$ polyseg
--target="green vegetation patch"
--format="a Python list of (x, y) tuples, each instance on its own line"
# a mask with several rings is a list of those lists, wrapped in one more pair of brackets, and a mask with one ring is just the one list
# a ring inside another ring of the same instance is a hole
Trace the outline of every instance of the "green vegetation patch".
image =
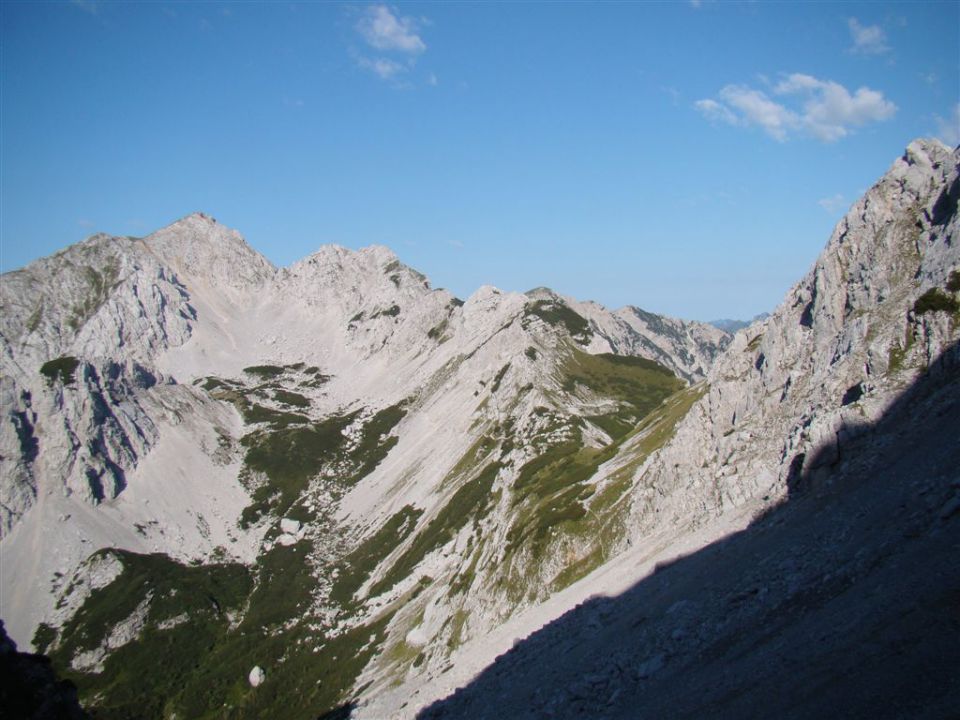
[(353, 596), (381, 561), (385, 558), (411, 534), (424, 510), (407, 505), (397, 512), (372, 535), (367, 538), (338, 564), (338, 576), (331, 591), (330, 598), (345, 608), (353, 603)]
[(251, 404), (244, 412), (245, 419), (254, 409), (262, 421), (271, 423), (270, 427), (250, 433), (240, 441), (247, 449), (245, 463), (249, 469), (264, 473), (270, 481), (254, 490), (252, 504), (245, 509), (241, 517), (241, 527), (247, 527), (268, 512), (284, 514), (306, 489), (309, 482), (323, 467), (335, 464), (349, 467), (349, 471), (341, 472), (336, 481), (341, 487), (347, 487), (373, 471), (399, 440), (388, 435), (405, 414), (405, 403), (399, 403), (377, 412), (361, 429), (355, 445), (349, 446), (343, 431), (357, 419), (359, 411), (343, 416), (333, 416), (318, 422), (311, 422), (306, 416), (279, 412)]
[(491, 393), (496, 393), (500, 386), (502, 381), (506, 374), (509, 370), (511, 366), (511, 362), (508, 362), (500, 369), (494, 378), (491, 387)]
[(596, 473), (598, 466), (613, 457), (617, 448), (615, 444), (599, 449), (583, 447), (578, 428), (576, 439), (552, 447), (523, 465), (514, 484), (513, 503), (517, 510), (507, 537), (509, 545), (508, 552), (513, 552), (529, 542), (528, 547), (539, 555), (551, 529), (567, 521), (575, 521), (584, 517), (586, 510), (582, 502), (592, 495), (593, 487), (586, 482)]
[(932, 312), (940, 312), (957, 313), (960, 309), (960, 303), (953, 297), (938, 288), (931, 288), (918, 298), (915, 303), (913, 309), (916, 314), (920, 315)]
[[(564, 327), (573, 338), (582, 344), (587, 343), (592, 335), (588, 321), (561, 301), (553, 300), (538, 300), (526, 305), (527, 316), (536, 316), (548, 324), (555, 327)], [(524, 323), (524, 327), (528, 327), (528, 323)]]
[(587, 549), (568, 563), (549, 583), (554, 593), (584, 577), (606, 561), (622, 536), (623, 519), (627, 509), (621, 501), (633, 485), (633, 476), (646, 459), (673, 437), (677, 424), (706, 392), (707, 385), (700, 385), (677, 392), (642, 421), (621, 445), (634, 438), (639, 439), (629, 448), (632, 455), (629, 461), (612, 474), (587, 503), (588, 513), (579, 521), (562, 526), (572, 535), (590, 541)]
[(91, 266), (83, 266), (83, 273), (88, 285), (88, 292), (85, 298), (77, 305), (72, 308), (70, 318), (66, 321), (69, 327), (76, 332), (105, 303), (113, 289), (117, 286), (117, 278), (119, 274), (119, 268), (112, 259), (100, 271)]
[(26, 330), (31, 333), (37, 330), (40, 325), (43, 316), (44, 308), (42, 301), (30, 315), (26, 322)]
[(320, 422), (304, 426), (295, 426), (254, 431), (240, 441), (247, 450), (244, 462), (250, 469), (264, 473), (270, 481), (256, 489), (253, 494), (253, 503), (244, 510), (241, 519), (241, 525), (245, 527), (254, 522), (266, 512), (274, 510), (282, 514), (293, 504), (306, 488), (309, 479), (317, 473), (323, 463), (336, 457), (346, 440), (343, 431), (353, 418), (336, 416)]
[(450, 586), (450, 594), (454, 595), (466, 592), (471, 588), (476, 578), (476, 571), (483, 549), (483, 542), (481, 541), (479, 545), (474, 550), (470, 561), (466, 568), (457, 574)]
[(46, 377), (49, 384), (58, 380), (65, 385), (69, 385), (75, 383), (75, 371), (79, 364), (79, 360), (75, 357), (69, 356), (63, 356), (49, 361), (43, 364), (40, 369), (40, 373)]
[(401, 402), (383, 409), (375, 414), (362, 428), (359, 442), (349, 455), (356, 467), (351, 480), (351, 484), (357, 482), (375, 469), (397, 443), (399, 438), (390, 435), (393, 429), (403, 418), (406, 414), (406, 402)]
[(633, 455), (630, 461), (613, 475), (614, 481), (625, 476), (629, 478), (646, 459), (674, 436), (677, 423), (685, 417), (695, 403), (704, 396), (708, 389), (706, 384), (685, 388), (671, 397), (653, 412), (643, 419), (624, 441), (634, 438), (639, 438), (631, 448)]
[(456, 484), (461, 480), (473, 474), (490, 455), (497, 445), (497, 441), (488, 435), (483, 435), (476, 440), (458, 461), (454, 467), (449, 471), (440, 485), (442, 490)]
[(377, 311), (371, 315), (371, 319), (375, 319), (383, 316), (390, 317), (396, 317), (400, 314), (401, 310), (398, 305), (394, 304), (388, 308)]
[[(350, 700), (349, 692), (361, 670), (384, 641), (391, 613), (331, 638), (311, 617), (311, 605), (317, 582), (303, 543), (289, 547), (277, 547), (260, 557), (252, 572), (241, 565), (184, 566), (161, 555), (143, 556), (111, 550), (123, 558), (124, 570), (112, 584), (92, 593), (75, 618), (64, 629), (60, 646), (51, 654), (57, 671), (77, 684), (82, 701), (95, 717), (108, 719), (227, 718), (242, 720), (270, 717), (318, 717)], [(102, 674), (80, 673), (69, 668), (75, 650), (95, 647), (116, 623), (124, 619), (149, 596), (149, 619), (140, 637), (108, 655)], [(252, 688), (246, 677), (255, 664), (265, 669), (267, 678), (259, 688)], [(177, 618), (163, 630), (159, 624)]]
[(285, 371), (283, 367), (272, 365), (257, 365), (244, 368), (243, 372), (261, 379), (271, 379), (279, 377), (283, 375)]
[[(211, 565), (196, 567), (182, 565), (161, 554), (143, 555), (117, 550), (105, 550), (121, 559), (123, 571), (112, 583), (93, 592), (75, 616), (64, 626), (55, 649), (48, 651), (59, 672), (79, 687), (82, 701), (99, 718), (163, 718), (167, 698), (176, 694), (191, 675), (193, 668), (204, 661), (227, 631), (230, 612), (238, 611), (249, 593), (252, 583), (249, 571), (240, 564)], [(147, 620), (141, 636), (107, 656), (102, 673), (81, 673), (69, 668), (75, 653), (99, 647), (116, 625), (129, 617), (149, 597)], [(170, 625), (166, 630), (158, 627), (165, 621)]]
[(463, 484), (452, 496), (444, 507), (415, 537), (410, 545), (384, 577), (373, 586), (370, 595), (376, 596), (390, 589), (398, 582), (409, 575), (418, 564), (429, 554), (451, 540), (470, 519), (483, 517), (492, 501), (491, 491), (493, 483), (501, 467), (498, 462), (491, 462), (473, 479)]
[[(208, 718), (316, 717), (339, 705), (376, 648), (383, 642), (388, 615), (370, 624), (357, 627), (336, 637), (328, 637), (322, 628), (308, 621), (317, 581), (304, 543), (287, 547), (278, 546), (258, 558), (256, 587), (249, 596), (245, 615), (237, 627), (229, 632), (199, 666), (193, 669), (183, 689), (168, 705), (168, 712), (175, 712), (177, 717)], [(249, 687), (247, 676), (254, 664), (264, 668), (267, 678), (259, 688)]]
[(601, 415), (586, 416), (586, 420), (600, 428), (609, 435), (611, 439), (616, 440), (622, 437), (631, 431), (635, 426), (631, 416), (624, 417), (620, 412), (614, 412)]
[(246, 423), (251, 424), (267, 423), (276, 428), (286, 427), (292, 425), (310, 422), (310, 418), (304, 415), (271, 409), (248, 401), (239, 402), (241, 413)]
[[(621, 420), (635, 424), (673, 393), (683, 388), (685, 384), (665, 367), (653, 361), (638, 357), (607, 354), (590, 355), (573, 347), (571, 356), (563, 365), (564, 378), (563, 389), (569, 393), (574, 393), (578, 385), (586, 387), (597, 394), (618, 402), (621, 408), (618, 414)], [(614, 427), (614, 423), (607, 421), (607, 427)]]
[(453, 614), (450, 624), (451, 628), (449, 637), (447, 641), (447, 646), (450, 651), (455, 650), (463, 641), (463, 630), (469, 618), (469, 613), (461, 609), (457, 609)]
[(890, 347), (888, 358), (888, 374), (894, 374), (900, 371), (904, 366), (905, 361), (911, 350), (915, 342), (913, 328), (912, 324), (908, 321), (905, 333), (905, 337), (903, 345), (894, 345)]
[(208, 376), (194, 381), (194, 385), (200, 385), (202, 389), (208, 392), (219, 391), (228, 391), (236, 389), (237, 385), (231, 381), (226, 380), (213, 376)]
[(308, 398), (298, 393), (281, 389), (274, 390), (274, 398), (276, 401), (289, 406), (303, 408), (310, 407), (311, 404)]
[(303, 381), (300, 385), (301, 387), (318, 388), (328, 383), (332, 378), (332, 376), (323, 374), (319, 372), (318, 368), (316, 373), (310, 373), (309, 369), (304, 372), (313, 376), (308, 380)]
[(951, 271), (946, 284), (947, 291), (954, 293), (960, 292), (960, 270), (955, 269)]
[(428, 331), (428, 338), (436, 341), (441, 344), (448, 339), (445, 334), (448, 327), (449, 322), (446, 318)]
[[(604, 561), (616, 541), (620, 511), (614, 507), (632, 483), (632, 472), (656, 449), (662, 446), (673, 434), (676, 425), (705, 391), (705, 386), (685, 388), (663, 400), (637, 423), (633, 421), (636, 406), (643, 408), (650, 399), (649, 395), (634, 396), (625, 415), (589, 419), (604, 427), (615, 440), (604, 448), (583, 447), (580, 427), (573, 425), (574, 437), (549, 447), (521, 467), (513, 489), (514, 518), (507, 535), (508, 544), (500, 582), (509, 590), (515, 585), (520, 589), (524, 584), (517, 581), (513, 558), (522, 551), (527, 551), (535, 563), (555, 554), (554, 548), (568, 536), (588, 540), (588, 550), (573, 558), (552, 582), (554, 589), (561, 589), (588, 573)], [(633, 448), (634, 455), (627, 467), (619, 469), (597, 493), (594, 485), (588, 482), (603, 464), (622, 451), (626, 443), (639, 435), (641, 439)], [(660, 369), (652, 368), (654, 385), (664, 391), (671, 383), (661, 384), (659, 378), (666, 377)], [(645, 371), (652, 370), (642, 363), (616, 364)]]

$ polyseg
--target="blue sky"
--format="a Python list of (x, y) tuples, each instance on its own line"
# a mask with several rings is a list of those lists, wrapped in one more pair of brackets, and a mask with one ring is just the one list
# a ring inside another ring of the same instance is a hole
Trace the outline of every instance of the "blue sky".
[(98, 231), (141, 236), (199, 209), (239, 231), (278, 266), (288, 264), (331, 242), (353, 247), (386, 243), (406, 262), (464, 298), (484, 282), (518, 292), (542, 285), (616, 308), (627, 303), (686, 318), (748, 317), (773, 307), (812, 263), (847, 207), (920, 135), (960, 142), (960, 4), (953, 2), (865, 3), (701, 3), (401, 3), (397, 4), (253, 3), (3, 3), (0, 7), (0, 178), (2, 270), (13, 269)]

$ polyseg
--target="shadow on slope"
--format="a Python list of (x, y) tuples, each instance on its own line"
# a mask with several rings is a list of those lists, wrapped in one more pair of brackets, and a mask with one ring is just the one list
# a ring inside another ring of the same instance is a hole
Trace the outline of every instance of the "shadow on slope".
[(52, 667), (49, 658), (43, 655), (19, 652), (15, 643), (7, 636), (2, 620), (0, 623), (0, 677), (4, 678), (0, 691), (0, 717), (27, 720), (86, 720), (90, 716), (80, 707), (76, 687), (69, 681), (59, 679)]
[(744, 530), (663, 566), (618, 597), (590, 599), (515, 645), (464, 688), (424, 709), (418, 718), (632, 718), (755, 717), (942, 718), (960, 713), (960, 486), (960, 348), (955, 344), (898, 398), (878, 422), (795, 464), (789, 485), (789, 500), (765, 513)]

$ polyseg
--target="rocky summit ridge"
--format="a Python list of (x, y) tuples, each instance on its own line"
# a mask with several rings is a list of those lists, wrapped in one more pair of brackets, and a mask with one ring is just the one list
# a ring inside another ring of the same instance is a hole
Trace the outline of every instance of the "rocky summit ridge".
[(871, 443), (870, 430), (918, 378), (956, 375), (960, 255), (956, 245), (959, 154), (933, 141), (915, 141), (838, 225), (819, 259), (772, 314), (731, 335), (709, 325), (675, 320), (630, 307), (612, 311), (540, 288), (521, 295), (483, 286), (465, 301), (437, 288), (384, 247), (350, 250), (330, 245), (287, 268), (275, 268), (236, 233), (199, 212), (142, 239), (98, 235), (2, 277), (0, 285), (0, 615), (16, 642), (44, 652), (79, 687), (81, 700), (101, 714), (137, 711), (151, 717), (312, 717), (348, 707), (356, 717), (406, 717), (463, 685), (516, 642), (597, 593), (617, 594), (664, 562), (743, 528), (806, 486), (812, 487), (852, 468), (851, 450)]

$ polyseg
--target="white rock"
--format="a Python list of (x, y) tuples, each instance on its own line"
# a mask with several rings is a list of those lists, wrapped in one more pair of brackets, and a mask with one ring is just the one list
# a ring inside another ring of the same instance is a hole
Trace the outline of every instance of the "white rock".
[(248, 676), (248, 680), (251, 686), (255, 688), (262, 684), (265, 678), (266, 672), (259, 666), (254, 666), (251, 670)]
[(423, 647), (429, 642), (429, 638), (421, 625), (412, 629), (406, 634), (405, 639), (408, 644), (414, 647)]
[(301, 527), (300, 521), (289, 518), (283, 518), (280, 522), (280, 528), (283, 533), (294, 535), (300, 531)]
[(284, 533), (279, 536), (276, 541), (278, 545), (285, 546), (290, 546), (294, 544), (298, 541), (296, 536), (290, 534)]

